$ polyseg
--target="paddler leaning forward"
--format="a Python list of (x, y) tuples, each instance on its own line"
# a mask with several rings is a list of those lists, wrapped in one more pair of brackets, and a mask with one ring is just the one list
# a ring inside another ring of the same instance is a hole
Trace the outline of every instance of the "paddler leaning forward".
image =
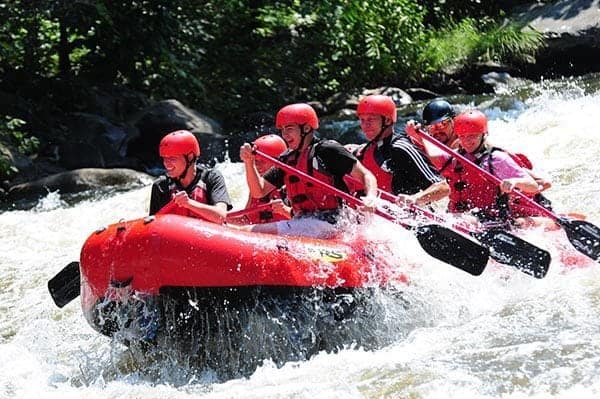
[[(342, 176), (349, 174), (362, 182), (365, 188), (365, 210), (374, 211), (377, 186), (376, 178), (343, 146), (335, 140), (319, 140), (313, 136), (319, 124), (316, 113), (310, 105), (301, 103), (284, 106), (276, 115), (276, 125), (288, 146), (288, 150), (279, 157), (280, 161), (335, 188), (348, 192)], [(300, 177), (274, 166), (262, 176), (257, 171), (253, 149), (249, 143), (245, 143), (240, 149), (240, 157), (244, 163), (247, 181), (251, 196), (259, 198), (274, 190), (285, 185), (292, 209), (292, 220), (246, 226), (242, 228), (255, 232), (284, 235), (303, 236), (318, 238), (330, 238), (338, 233), (335, 227), (342, 201), (329, 191), (315, 186)]]

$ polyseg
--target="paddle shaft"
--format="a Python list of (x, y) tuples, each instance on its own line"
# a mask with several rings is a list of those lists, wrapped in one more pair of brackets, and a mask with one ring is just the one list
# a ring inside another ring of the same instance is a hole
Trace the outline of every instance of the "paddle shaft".
[[(457, 152), (452, 150), (448, 147), (436, 139), (425, 132), (421, 129), (416, 129), (418, 135), (429, 142), (467, 166), (484, 177), (490, 182), (500, 186), (503, 181), (489, 172), (483, 169), (462, 155)], [(542, 206), (518, 190), (513, 189), (510, 194), (515, 195), (537, 210), (541, 213), (555, 220), (560, 220), (560, 217)]]
[[(460, 232), (468, 236), (474, 237), (485, 246), (491, 249), (490, 253), (493, 259), (501, 263), (516, 267), (519, 271), (537, 278), (543, 278), (547, 273), (551, 259), (550, 254), (546, 251), (531, 244), (509, 233), (499, 229), (495, 229), (484, 231), (473, 231), (462, 224), (453, 222), (451, 227)], [(413, 204), (411, 204), (410, 209), (415, 211), (433, 221), (444, 224), (447, 222), (445, 218)], [(397, 197), (390, 193), (378, 188), (379, 195), (385, 200), (396, 203)], [(346, 176), (352, 183), (356, 184), (358, 180), (351, 176)]]
[[(429, 219), (438, 223), (445, 223), (446, 219), (414, 204), (410, 204), (409, 208), (421, 214)], [(378, 193), (380, 197), (389, 202), (396, 203), (398, 197), (388, 192), (378, 188)], [(470, 235), (472, 231), (462, 225), (457, 223), (454, 223), (450, 226), (464, 234)], [(359, 180), (351, 176), (347, 175), (346, 178), (355, 184), (360, 184)]]
[[(309, 182), (320, 188), (333, 194), (344, 200), (351, 205), (358, 207), (365, 205), (363, 201), (349, 194), (315, 178), (266, 154), (256, 149), (254, 152), (256, 156), (269, 162), (288, 173), (297, 175), (304, 180)], [(391, 221), (398, 221), (394, 217), (376, 208), (375, 213), (384, 218)], [(406, 227), (407, 225), (400, 222), (399, 223)]]
[[(390, 221), (397, 223), (414, 232), (417, 239), (424, 251), (433, 257), (473, 275), (481, 275), (489, 259), (489, 250), (464, 236), (442, 226), (436, 224), (424, 226), (413, 227), (402, 222), (395, 217), (375, 208), (376, 214)], [(296, 175), (320, 188), (333, 194), (355, 206), (364, 206), (364, 202), (349, 194), (327, 184), (313, 177), (259, 151), (255, 149), (255, 156), (270, 162), (287, 173)]]
[(252, 207), (243, 209), (235, 211), (231, 211), (227, 213), (227, 217), (229, 218), (233, 218), (246, 215), (251, 213), (258, 212), (266, 210), (270, 210), (273, 206), (269, 203), (264, 203), (266, 204), (262, 204)]
[[(590, 223), (584, 221), (572, 220), (560, 217), (550, 210), (545, 208), (522, 193), (513, 189), (510, 193), (517, 196), (530, 206), (537, 210), (542, 214), (550, 218), (559, 224), (565, 231), (570, 242), (578, 251), (595, 260), (600, 262), (600, 228)], [(420, 129), (417, 129), (417, 133), (421, 138), (426, 140), (451, 156), (456, 158), (465, 165), (491, 182), (497, 185), (501, 185), (501, 180), (479, 167), (463, 156), (453, 151), (443, 144)]]

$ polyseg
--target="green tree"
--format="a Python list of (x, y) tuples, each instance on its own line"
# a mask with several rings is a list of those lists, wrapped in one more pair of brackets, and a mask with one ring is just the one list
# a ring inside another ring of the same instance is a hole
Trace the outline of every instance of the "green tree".
[[(521, 1), (463, 0), (384, 0), (376, 1), (354, 0), (208, 0), (200, 3), (190, 0), (15, 0), (0, 3), (0, 74), (11, 77), (2, 84), (20, 92), (28, 87), (33, 98), (44, 97), (46, 106), (72, 112), (76, 97), (69, 85), (77, 84), (82, 94), (88, 86), (125, 85), (157, 99), (172, 97), (233, 124), (240, 116), (252, 111), (271, 110), (291, 101), (322, 99), (338, 91), (349, 91), (386, 84), (404, 86), (416, 83), (450, 66), (458, 68), (483, 58), (510, 60), (531, 56), (540, 44), (539, 36), (523, 34), (517, 26), (503, 32), (499, 27), (504, 5)], [(45, 90), (40, 90), (40, 80), (48, 83)]]

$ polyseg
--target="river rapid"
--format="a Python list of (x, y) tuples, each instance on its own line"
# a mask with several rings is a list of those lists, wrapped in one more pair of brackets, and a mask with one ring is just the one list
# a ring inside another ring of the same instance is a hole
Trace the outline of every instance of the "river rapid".
[[(530, 232), (527, 238), (553, 253), (553, 261), (546, 279), (535, 279), (508, 267), (490, 266), (477, 278), (426, 256), (416, 245), (394, 247), (398, 259), (416, 259), (421, 265), (411, 275), (412, 284), (405, 289), (405, 306), (390, 305), (386, 310), (391, 343), (372, 351), (351, 346), (336, 353), (320, 353), (306, 361), (287, 363), (280, 368), (268, 361), (247, 378), (218, 381), (209, 373), (196, 375), (173, 365), (161, 365), (151, 373), (129, 357), (127, 348), (93, 331), (83, 317), (78, 300), (58, 310), (47, 293), (46, 282), (68, 263), (79, 258), (79, 249), (88, 235), (101, 226), (146, 215), (150, 187), (123, 192), (107, 194), (70, 205), (57, 193), (51, 193), (29, 211), (5, 211), (0, 217), (0, 398), (129, 398), (555, 398), (597, 398), (600, 394), (600, 269), (595, 262), (584, 268), (568, 267), (578, 255), (564, 256), (570, 245), (556, 233), (550, 238), (541, 232)], [(592, 75), (577, 79), (498, 87), (496, 95), (451, 97), (460, 107), (481, 106), (490, 118), (490, 138), (499, 146), (527, 153), (537, 168), (550, 176), (554, 184), (547, 194), (558, 212), (584, 213), (590, 222), (600, 225), (600, 212), (596, 201), (600, 194), (600, 135), (598, 120), (600, 113), (600, 76)], [(241, 164), (225, 162), (217, 166), (225, 176), (236, 206), (241, 207), (247, 194)]]

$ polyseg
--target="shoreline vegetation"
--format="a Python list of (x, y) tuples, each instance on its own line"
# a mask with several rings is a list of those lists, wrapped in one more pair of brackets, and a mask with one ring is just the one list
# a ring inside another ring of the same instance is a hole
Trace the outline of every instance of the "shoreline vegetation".
[[(80, 2), (42, 0), (34, 2), (16, 1), (0, 3), (0, 202), (6, 198), (11, 186), (53, 174), (84, 167), (121, 167), (143, 170), (149, 166), (144, 154), (153, 153), (154, 136), (142, 149), (132, 145), (151, 133), (140, 126), (140, 112), (167, 98), (180, 105), (168, 112), (200, 114), (208, 127), (193, 131), (223, 137), (225, 132), (242, 131), (256, 115), (269, 114), (283, 104), (301, 101), (323, 101), (345, 94), (356, 95), (372, 87), (419, 88), (433, 96), (463, 92), (480, 93), (486, 90), (480, 79), (471, 78), (481, 71), (535, 72), (536, 57), (547, 44), (542, 33), (509, 16), (514, 7), (527, 7), (540, 1), (498, 0), (383, 0), (375, 2), (331, 0), (246, 1), (238, 0), (207, 1), (202, 8), (190, 0), (129, 2), (101, 0)], [(88, 148), (92, 154), (84, 162), (67, 155), (69, 149), (83, 158)], [(161, 128), (179, 128), (178, 122)]]

